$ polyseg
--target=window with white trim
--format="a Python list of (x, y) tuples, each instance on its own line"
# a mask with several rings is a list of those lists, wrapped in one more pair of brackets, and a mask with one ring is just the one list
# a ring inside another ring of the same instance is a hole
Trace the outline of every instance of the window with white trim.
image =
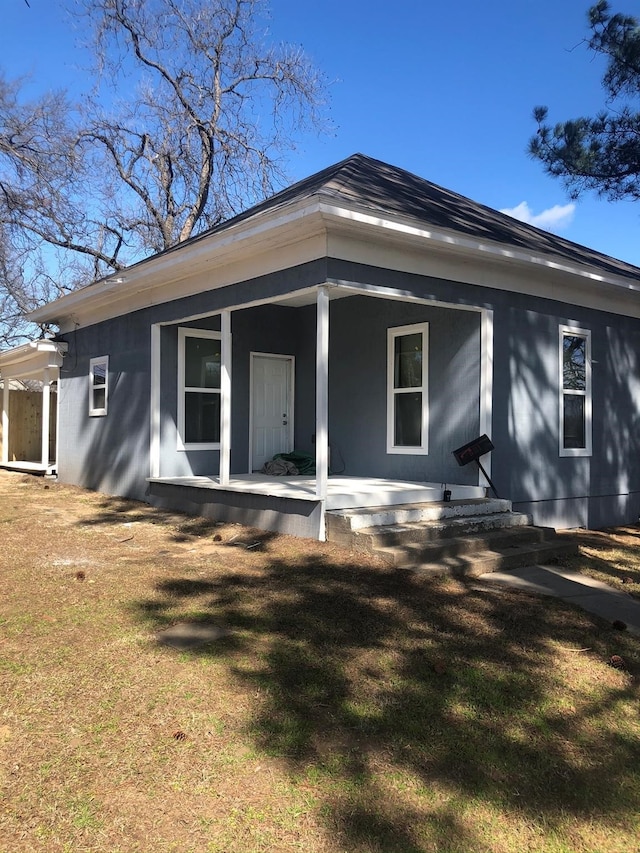
[(388, 329), (387, 396), (387, 452), (398, 454), (427, 454), (428, 450), (428, 323)]
[(178, 351), (178, 449), (218, 449), (220, 445), (221, 380), (221, 334), (215, 331), (183, 328), (179, 328)]
[(591, 377), (591, 331), (560, 325), (560, 384), (559, 412), (560, 416), (559, 443), (559, 456), (590, 456), (592, 452), (592, 400)]
[(109, 356), (103, 356), (90, 359), (89, 374), (89, 416), (105, 416), (107, 413), (108, 395), (109, 361)]

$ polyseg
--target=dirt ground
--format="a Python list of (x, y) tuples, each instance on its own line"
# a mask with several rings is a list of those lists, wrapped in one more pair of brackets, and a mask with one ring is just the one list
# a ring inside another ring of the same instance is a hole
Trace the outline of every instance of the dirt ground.
[[(248, 731), (259, 688), (248, 691), (242, 672), (246, 660), (228, 643), (233, 665), (220, 665), (207, 654), (185, 656), (157, 644), (158, 631), (182, 620), (196, 624), (210, 615), (198, 591), (215, 574), (250, 585), (259, 575), (267, 553), (285, 564), (326, 561), (334, 566), (350, 564), (350, 554), (334, 546), (154, 509), (143, 503), (98, 494), (29, 475), (0, 471), (0, 577), (3, 589), (0, 611), (0, 676), (6, 676), (0, 702), (0, 853), (27, 851), (145, 851), (227, 851), (327, 849), (323, 821), (306, 816), (301, 829), (296, 816), (308, 810), (305, 790), (294, 795), (281, 763), (257, 751)], [(262, 654), (260, 637), (248, 637), (251, 659)], [(173, 582), (178, 588), (163, 596), (158, 589)]]
[[(347, 853), (615, 853), (637, 849), (640, 826), (640, 783), (638, 776), (640, 643), (594, 618), (558, 602), (507, 591), (488, 591), (457, 581), (425, 581), (339, 547), (193, 518), (19, 474), (0, 471), (0, 853), (85, 853), (250, 853), (254, 851)], [(640, 581), (637, 529), (589, 536), (583, 560), (627, 587)], [(181, 623), (215, 629), (212, 643), (183, 651), (157, 642), (163, 630)]]

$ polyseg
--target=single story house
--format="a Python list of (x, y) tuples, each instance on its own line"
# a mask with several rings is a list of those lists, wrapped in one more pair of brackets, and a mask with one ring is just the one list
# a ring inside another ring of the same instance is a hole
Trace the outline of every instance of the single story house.
[[(357, 154), (294, 185), (208, 232), (35, 310), (32, 320), (59, 324), (58, 475), (61, 481), (225, 520), (323, 538), (326, 510), (442, 499), (445, 489), (455, 498), (485, 496), (488, 482), (475, 464), (460, 466), (451, 451), (486, 433), (496, 449), (481, 462), (499, 494), (537, 523), (562, 528), (637, 522), (640, 509), (640, 269), (518, 221), (394, 166)], [(316, 461), (314, 474), (279, 477), (258, 473), (277, 452), (310, 453)]]

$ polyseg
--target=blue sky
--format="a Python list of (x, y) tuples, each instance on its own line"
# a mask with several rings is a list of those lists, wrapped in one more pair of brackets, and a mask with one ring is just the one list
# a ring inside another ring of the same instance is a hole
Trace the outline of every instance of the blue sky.
[[(556, 233), (640, 266), (640, 203), (610, 203), (589, 194), (567, 209), (569, 201), (561, 183), (545, 176), (540, 166), (526, 155), (527, 140), (536, 129), (530, 113), (536, 104), (549, 105), (551, 121), (592, 114), (602, 107), (601, 66), (580, 43), (586, 34), (586, 13), (591, 0), (462, 0), (447, 3), (430, 0), (321, 0), (270, 0), (272, 38), (301, 45), (330, 81), (330, 115), (336, 130), (329, 136), (304, 138), (290, 158), (289, 171), (292, 179), (302, 178), (357, 151), (397, 165), (497, 209), (523, 208), (541, 224), (553, 222)], [(29, 72), (38, 85), (77, 87), (80, 77), (75, 46), (78, 36), (57, 0), (14, 0), (2, 0), (3, 19), (0, 34), (0, 63), (9, 78)], [(614, 8), (640, 17), (640, 0), (613, 0)]]

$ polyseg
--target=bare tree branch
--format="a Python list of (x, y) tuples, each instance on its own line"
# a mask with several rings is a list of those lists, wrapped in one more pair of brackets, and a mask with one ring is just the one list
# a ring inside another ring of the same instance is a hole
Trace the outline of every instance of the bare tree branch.
[(215, 225), (276, 190), (283, 182), (282, 159), (302, 131), (322, 128), (320, 113), (324, 103), (325, 82), (299, 49), (267, 44), (263, 0), (78, 0), (96, 61), (90, 92), (75, 105), (62, 93), (51, 93), (29, 103), (21, 97), (21, 82), (0, 79), (0, 226), (4, 240), (19, 251), (7, 254), (7, 263), (20, 263), (20, 276), (13, 281), (41, 281), (40, 301), (105, 275), (147, 255), (168, 248)]

